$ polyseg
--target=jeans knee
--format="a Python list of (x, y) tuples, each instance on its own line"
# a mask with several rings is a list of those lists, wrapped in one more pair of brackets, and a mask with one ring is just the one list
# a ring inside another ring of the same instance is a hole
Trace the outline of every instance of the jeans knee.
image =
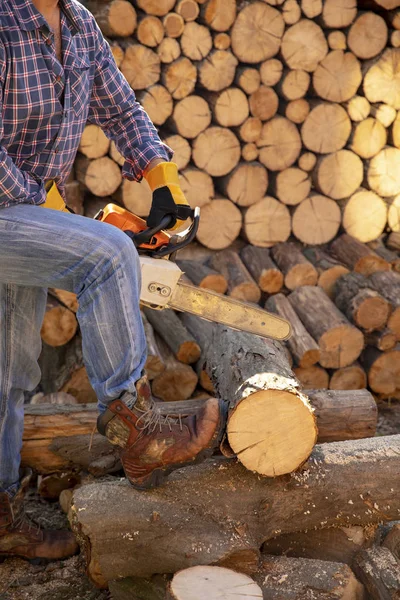
[(96, 249), (96, 264), (102, 266), (101, 269), (104, 272), (108, 265), (110, 269), (115, 269), (122, 266), (123, 267), (126, 262), (130, 262), (131, 268), (139, 268), (139, 256), (133, 241), (121, 230), (111, 225), (107, 225), (101, 232), (102, 234)]

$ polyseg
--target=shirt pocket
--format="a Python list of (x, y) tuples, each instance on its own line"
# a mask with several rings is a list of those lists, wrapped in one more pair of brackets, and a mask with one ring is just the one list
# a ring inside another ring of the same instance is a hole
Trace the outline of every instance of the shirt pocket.
[(76, 116), (80, 116), (83, 112), (85, 108), (88, 108), (90, 100), (90, 61), (88, 56), (81, 57), (75, 57), (74, 63), (70, 73), (71, 98), (74, 111)]

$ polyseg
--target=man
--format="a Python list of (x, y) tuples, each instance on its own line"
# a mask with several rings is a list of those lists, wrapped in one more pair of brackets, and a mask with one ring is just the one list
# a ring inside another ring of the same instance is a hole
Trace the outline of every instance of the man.
[(3, 0), (0, 5), (0, 343), (0, 555), (17, 555), (27, 557), (63, 558), (76, 552), (76, 544), (71, 532), (41, 532), (25, 519), (21, 508), (23, 493), (29, 481), (29, 474), (22, 476), (19, 470), (23, 425), (23, 390), (33, 390), (41, 378), (37, 362), (40, 351), (40, 329), (45, 309), (46, 288), (50, 286), (76, 292), (79, 300), (78, 318), (82, 333), (84, 358), (89, 378), (98, 398), (99, 413), (98, 430), (120, 448), (122, 464), (129, 481), (140, 490), (159, 484), (171, 470), (200, 461), (212, 452), (222, 426), (222, 414), (217, 401), (212, 399), (194, 416), (162, 417), (154, 408), (148, 383), (143, 373), (146, 357), (145, 339), (139, 310), (140, 268), (137, 253), (129, 237), (113, 226), (71, 214), (40, 207), (58, 190), (64, 196), (64, 183), (72, 167), (81, 135), (87, 121), (99, 125), (115, 143), (126, 160), (122, 176), (132, 180), (146, 178), (153, 192), (153, 203), (148, 222), (152, 226), (168, 213), (175, 223), (187, 217), (187, 203), (179, 186), (176, 166), (169, 162), (173, 153), (160, 140), (154, 127), (116, 66), (109, 48), (91, 14), (75, 0)]

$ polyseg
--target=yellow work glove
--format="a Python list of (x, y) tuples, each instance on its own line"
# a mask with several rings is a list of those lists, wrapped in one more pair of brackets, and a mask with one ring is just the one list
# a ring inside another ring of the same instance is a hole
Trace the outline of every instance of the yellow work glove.
[(73, 212), (68, 209), (54, 181), (48, 181), (45, 186), (47, 193), (46, 199), (45, 203), (38, 205), (45, 208), (49, 208), (60, 211), (65, 212)]
[(186, 199), (180, 187), (177, 164), (170, 162), (161, 162), (144, 175), (153, 194), (152, 205), (149, 216), (146, 221), (148, 226), (152, 228), (158, 226), (166, 215), (171, 215), (171, 222), (167, 229), (177, 229), (185, 220), (191, 216), (193, 212)]

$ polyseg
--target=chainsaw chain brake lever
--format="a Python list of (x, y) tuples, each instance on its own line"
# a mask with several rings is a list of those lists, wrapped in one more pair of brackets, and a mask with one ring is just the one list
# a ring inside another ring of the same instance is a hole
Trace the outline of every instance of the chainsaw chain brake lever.
[(124, 231), (132, 240), (137, 248), (139, 249), (142, 244), (150, 244), (152, 237), (164, 229), (168, 229), (173, 221), (173, 217), (170, 215), (165, 215), (161, 221), (156, 227), (148, 228), (138, 233), (134, 233), (130, 231)]

